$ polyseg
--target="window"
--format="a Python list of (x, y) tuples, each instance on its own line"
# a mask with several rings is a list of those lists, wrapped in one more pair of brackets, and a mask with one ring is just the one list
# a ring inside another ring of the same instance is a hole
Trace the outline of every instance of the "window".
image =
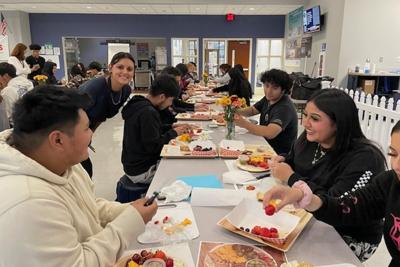
[(194, 62), (198, 67), (198, 39), (180, 38), (172, 38), (172, 66), (175, 66), (180, 63), (184, 63), (186, 64), (189, 62)]
[[(257, 39), (256, 67), (256, 88), (262, 88), (263, 86), (260, 80), (261, 73), (267, 70), (275, 68), (277, 69), (281, 69), (283, 65), (283, 39)], [(257, 89), (256, 92), (257, 94)]]
[(213, 76), (218, 76), (221, 74), (219, 69), (219, 65), (226, 63), (225, 53), (226, 47), (226, 41), (224, 40), (206, 40), (205, 43), (205, 58), (204, 56), (205, 61), (204, 68), (205, 72), (206, 72)]

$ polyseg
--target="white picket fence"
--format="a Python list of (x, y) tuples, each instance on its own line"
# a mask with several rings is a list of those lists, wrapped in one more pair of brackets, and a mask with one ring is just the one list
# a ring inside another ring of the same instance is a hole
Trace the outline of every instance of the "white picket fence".
[(372, 95), (357, 91), (342, 88), (338, 88), (344, 91), (353, 98), (358, 109), (358, 113), (361, 126), (363, 132), (367, 138), (374, 141), (380, 145), (384, 153), (387, 154), (390, 140), (390, 132), (395, 123), (400, 120), (400, 98), (395, 104), (393, 98), (386, 99), (384, 96), (380, 97), (376, 95), (373, 98)]

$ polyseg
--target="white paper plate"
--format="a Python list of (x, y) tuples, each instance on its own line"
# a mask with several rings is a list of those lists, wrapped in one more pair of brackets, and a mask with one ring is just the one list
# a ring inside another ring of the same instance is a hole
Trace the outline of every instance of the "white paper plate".
[[(145, 232), (139, 235), (137, 239), (139, 243), (145, 244), (154, 243), (163, 243), (165, 244), (195, 239), (199, 236), (199, 232), (192, 209), (189, 203), (183, 202), (177, 203), (175, 208), (159, 208), (156, 214), (151, 221), (147, 223)], [(190, 219), (192, 223), (186, 226), (182, 232), (178, 232), (171, 235), (165, 234), (161, 229), (163, 219), (166, 215), (171, 218), (177, 223), (182, 221), (186, 218)], [(155, 221), (159, 221), (158, 225), (154, 224)]]
[[(181, 261), (184, 265), (186, 267), (195, 267), (195, 266), (190, 249), (188, 243), (179, 243), (181, 244), (177, 244), (169, 246), (158, 247), (150, 248), (146, 248), (145, 250), (154, 252), (159, 249), (165, 252), (167, 256), (171, 257), (172, 258), (176, 261), (177, 260)], [(136, 253), (140, 253), (143, 249), (137, 249), (139, 250), (135, 250), (125, 251), (115, 266), (116, 267), (125, 267), (126, 261), (127, 261), (129, 257)]]
[(220, 147), (228, 150), (232, 150), (236, 151), (236, 150), (240, 151), (244, 151), (245, 149), (245, 145), (243, 141), (239, 140), (227, 140), (225, 139), (221, 141), (219, 145)]
[(273, 227), (278, 229), (279, 234), (279, 238), (285, 239), (296, 227), (300, 221), (300, 217), (293, 215), (283, 211), (279, 211), (272, 216), (267, 216), (264, 211), (262, 204), (255, 199), (251, 199), (245, 198), (242, 202), (231, 211), (226, 217), (228, 221), (238, 228), (242, 227), (251, 229), (257, 225), (270, 228)]

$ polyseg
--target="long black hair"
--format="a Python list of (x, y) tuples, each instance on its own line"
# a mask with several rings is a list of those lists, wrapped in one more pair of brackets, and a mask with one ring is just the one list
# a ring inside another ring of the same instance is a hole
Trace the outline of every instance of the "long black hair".
[(240, 67), (235, 66), (235, 67), (229, 70), (229, 72), (230, 80), (228, 84), (229, 90), (229, 94), (232, 95), (236, 95), (240, 97), (244, 97), (246, 99), (246, 103), (249, 107), (250, 105), (250, 99), (252, 95), (252, 91), (251, 86), (249, 82), (240, 68)]
[(396, 132), (400, 132), (400, 121), (398, 121), (393, 127), (391, 131), (391, 135), (392, 135)]
[[(366, 138), (361, 129), (356, 105), (352, 98), (342, 90), (332, 88), (330, 89), (319, 90), (311, 96), (307, 103), (312, 102), (315, 106), (329, 117), (336, 126), (336, 136), (334, 145), (330, 150), (331, 157), (334, 161), (331, 161), (331, 167), (337, 161), (341, 160), (343, 155), (357, 146), (362, 145), (367, 145), (377, 152), (385, 163), (385, 158), (380, 148), (373, 142)], [(299, 142), (303, 143), (307, 142), (305, 130), (299, 138)]]

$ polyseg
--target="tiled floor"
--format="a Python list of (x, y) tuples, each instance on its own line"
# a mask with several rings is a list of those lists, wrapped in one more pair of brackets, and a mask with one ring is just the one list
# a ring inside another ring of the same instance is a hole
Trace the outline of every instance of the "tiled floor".
[[(112, 119), (108, 120), (99, 127), (96, 131), (93, 138), (93, 145), (96, 149), (96, 153), (91, 152), (91, 158), (93, 162), (94, 170), (94, 174), (93, 179), (96, 186), (96, 193), (98, 197), (102, 197), (110, 200), (114, 200), (116, 195), (115, 192), (116, 183), (123, 173), (122, 165), (120, 160), (121, 156), (122, 139), (123, 131), (123, 122), (121, 116), (118, 115)], [(380, 267), (387, 266), (390, 261), (390, 257), (383, 242), (372, 258), (365, 263), (365, 267)], [(300, 125), (299, 130), (299, 134), (304, 130)]]

